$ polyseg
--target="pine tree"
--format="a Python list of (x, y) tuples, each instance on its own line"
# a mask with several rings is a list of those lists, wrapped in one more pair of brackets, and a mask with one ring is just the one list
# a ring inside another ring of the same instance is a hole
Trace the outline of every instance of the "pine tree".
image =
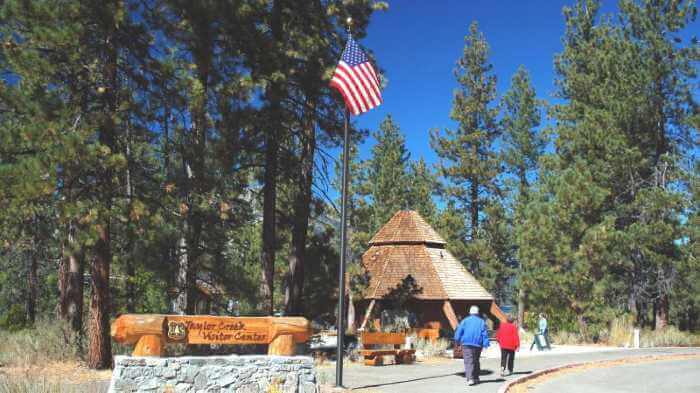
[(429, 224), (433, 225), (437, 218), (437, 208), (433, 200), (433, 196), (436, 192), (437, 184), (434, 174), (426, 164), (422, 157), (417, 161), (411, 162), (407, 175), (409, 180), (408, 184), (407, 199), (407, 205), (409, 209), (417, 211)]
[(367, 170), (367, 182), (364, 186), (363, 194), (371, 199), (371, 224), (369, 231), (373, 234), (387, 222), (396, 212), (407, 208), (407, 200), (409, 190), (407, 172), (410, 156), (405, 145), (405, 137), (401, 134), (399, 126), (393, 120), (390, 114), (380, 124), (378, 131), (374, 132), (373, 136), (377, 143), (373, 146), (371, 158), (365, 162)]
[[(469, 216), (469, 240), (481, 239), (480, 224), (484, 218), (483, 210), (497, 192), (496, 180), (500, 170), (496, 153), (493, 144), (500, 134), (496, 119), (498, 109), (492, 105), (496, 97), (496, 77), (492, 73), (493, 66), (488, 62), (489, 47), (482, 33), (479, 32), (477, 23), (473, 22), (466, 37), (463, 56), (459, 59), (455, 74), (460, 87), (455, 91), (451, 118), (459, 124), (456, 130), (447, 130), (443, 133), (436, 131), (431, 133), (431, 144), (440, 158), (439, 173), (448, 181), (444, 188), (446, 198), (456, 200), (458, 209), (467, 209)], [(481, 262), (477, 254), (469, 262), (469, 269), (478, 276)]]
[(339, 101), (335, 91), (328, 85), (329, 71), (335, 67), (344, 42), (338, 39), (337, 31), (343, 27), (337, 25), (343, 21), (342, 15), (352, 14), (354, 22), (352, 26), (353, 34), (357, 37), (363, 36), (368, 22), (368, 18), (374, 11), (383, 9), (386, 5), (379, 3), (361, 2), (328, 8), (321, 2), (309, 2), (303, 5), (297, 4), (290, 10), (293, 21), (288, 28), (294, 27), (293, 35), (297, 38), (289, 42), (297, 56), (290, 66), (295, 69), (289, 73), (293, 88), (289, 95), (291, 99), (287, 110), (295, 114), (289, 122), (293, 136), (290, 144), (295, 153), (290, 159), (293, 164), (287, 167), (292, 170), (289, 177), (294, 180), (290, 185), (293, 189), (291, 223), (291, 249), (288, 259), (289, 270), (285, 285), (285, 310), (287, 315), (298, 315), (304, 313), (305, 266), (307, 262), (307, 249), (308, 231), (312, 217), (313, 189), (317, 149), (337, 146), (343, 131), (344, 107)]
[[(518, 234), (521, 260), (526, 268), (522, 284), (540, 300), (559, 292), (563, 301), (560, 305), (568, 314), (564, 319), (576, 320), (583, 334), (595, 334), (594, 330), (623, 304), (628, 311), (636, 312), (638, 324), (645, 324), (649, 305), (653, 305), (656, 328), (665, 326), (669, 308), (668, 295), (676, 280), (681, 254), (677, 241), (682, 235), (681, 216), (684, 209), (682, 196), (677, 191), (681, 186), (676, 154), (682, 153), (682, 138), (673, 137), (692, 131), (687, 122), (693, 103), (687, 92), (689, 82), (695, 75), (687, 68), (688, 60), (686, 48), (675, 49), (674, 61), (661, 61), (644, 37), (664, 37), (667, 44), (674, 40), (669, 35), (682, 29), (694, 13), (694, 5), (687, 2), (671, 8), (650, 1), (639, 8), (628, 3), (623, 4), (618, 24), (598, 16), (599, 1), (581, 1), (573, 9), (565, 8), (567, 26), (564, 51), (556, 58), (558, 94), (566, 103), (554, 107), (552, 112), (557, 121), (556, 154), (544, 159), (544, 170), (537, 196), (527, 205), (523, 230)], [(555, 284), (546, 289), (536, 284), (536, 276)], [(657, 88), (660, 75), (664, 75), (664, 94), (660, 96)], [(663, 19), (666, 29), (657, 24)], [(658, 69), (665, 69), (667, 73), (659, 74)]]
[[(504, 95), (502, 102), (503, 116), (501, 120), (504, 142), (503, 160), (508, 172), (517, 179), (517, 194), (515, 195), (514, 230), (518, 232), (526, 229), (517, 227), (523, 224), (523, 209), (528, 202), (532, 175), (538, 167), (538, 161), (544, 149), (546, 140), (537, 130), (540, 124), (540, 106), (526, 70), (522, 65), (513, 77), (510, 90)], [(522, 284), (518, 284), (518, 320), (523, 323), (526, 304), (526, 291)], [(519, 273), (523, 272), (520, 266)]]

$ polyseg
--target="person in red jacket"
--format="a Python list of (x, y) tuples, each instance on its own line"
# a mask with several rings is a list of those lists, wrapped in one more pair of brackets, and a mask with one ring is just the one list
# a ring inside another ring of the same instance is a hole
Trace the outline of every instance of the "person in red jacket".
[(512, 374), (514, 365), (514, 361), (515, 351), (519, 350), (520, 342), (517, 326), (514, 323), (514, 317), (509, 315), (506, 322), (501, 323), (497, 332), (496, 337), (499, 343), (501, 350), (501, 375), (504, 376)]

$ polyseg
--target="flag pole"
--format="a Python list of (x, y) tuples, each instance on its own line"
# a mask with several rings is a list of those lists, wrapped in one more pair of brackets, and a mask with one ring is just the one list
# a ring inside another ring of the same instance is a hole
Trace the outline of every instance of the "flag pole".
[[(341, 194), (341, 231), (340, 254), (339, 277), (339, 296), (337, 316), (337, 342), (336, 365), (336, 387), (343, 387), (343, 382), (344, 339), (345, 329), (345, 319), (344, 315), (345, 303), (345, 279), (347, 244), (347, 199), (349, 176), (349, 164), (350, 144), (349, 131), (350, 111), (346, 106), (345, 113), (344, 129), (342, 187)], [(350, 36), (352, 19), (349, 16), (346, 21), (348, 36)]]
[(347, 200), (349, 176), (349, 156), (350, 152), (349, 123), (350, 113), (346, 108), (345, 117), (344, 137), (343, 160), (341, 218), (341, 233), (339, 279), (339, 296), (337, 324), (338, 328), (337, 336), (336, 387), (343, 387), (343, 366), (345, 323), (345, 280), (347, 245)]

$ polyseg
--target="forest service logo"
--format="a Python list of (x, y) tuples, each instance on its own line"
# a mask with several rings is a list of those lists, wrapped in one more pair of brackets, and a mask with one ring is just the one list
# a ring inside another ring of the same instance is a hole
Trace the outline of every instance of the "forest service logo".
[(176, 341), (180, 341), (185, 339), (187, 335), (187, 331), (186, 326), (184, 322), (172, 321), (168, 321), (168, 326), (167, 335), (169, 339)]

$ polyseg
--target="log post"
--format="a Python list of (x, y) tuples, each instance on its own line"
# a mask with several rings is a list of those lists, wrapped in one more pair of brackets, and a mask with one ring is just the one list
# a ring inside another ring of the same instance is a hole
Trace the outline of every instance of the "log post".
[(144, 335), (139, 339), (137, 343), (132, 354), (134, 356), (154, 356), (158, 357), (162, 356), (164, 344), (163, 340), (163, 336), (159, 335)]
[(278, 336), (269, 344), (268, 349), (268, 355), (293, 356), (295, 353), (295, 343), (294, 336), (290, 334), (284, 334)]
[(375, 299), (372, 299), (366, 311), (362, 322), (360, 328), (361, 331), (364, 331), (367, 323), (372, 311), (375, 304)]
[(444, 304), (443, 305), (443, 311), (450, 324), (451, 328), (454, 330), (457, 328), (458, 322), (456, 315), (452, 306), (449, 300), (445, 300)]

